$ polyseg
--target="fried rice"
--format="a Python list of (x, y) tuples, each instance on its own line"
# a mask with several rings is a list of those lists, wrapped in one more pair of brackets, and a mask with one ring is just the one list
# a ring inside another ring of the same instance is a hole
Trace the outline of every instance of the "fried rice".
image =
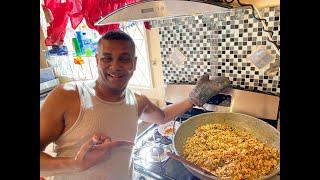
[(267, 175), (280, 163), (280, 155), (279, 150), (260, 141), (247, 132), (238, 130), (223, 124), (207, 124), (197, 128), (194, 135), (188, 138), (184, 146), (183, 155), (186, 159), (194, 163), (211, 172), (222, 179), (257, 179)]

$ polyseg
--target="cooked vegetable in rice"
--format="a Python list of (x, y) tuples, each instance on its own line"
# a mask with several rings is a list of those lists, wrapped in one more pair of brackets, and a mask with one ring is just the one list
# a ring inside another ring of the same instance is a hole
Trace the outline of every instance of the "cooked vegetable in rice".
[(279, 164), (280, 156), (278, 149), (271, 147), (255, 138), (247, 132), (235, 129), (227, 125), (219, 124), (207, 124), (197, 128), (194, 135), (188, 138), (184, 146), (183, 155), (187, 160), (191, 161), (205, 169), (206, 169), (222, 179), (255, 179), (267, 175)]

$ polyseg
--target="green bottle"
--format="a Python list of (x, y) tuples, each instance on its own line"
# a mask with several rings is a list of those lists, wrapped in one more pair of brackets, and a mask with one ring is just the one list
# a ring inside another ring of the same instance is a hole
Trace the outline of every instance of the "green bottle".
[(73, 45), (76, 53), (76, 56), (81, 56), (83, 53), (80, 47), (80, 46), (79, 42), (77, 38), (72, 38)]

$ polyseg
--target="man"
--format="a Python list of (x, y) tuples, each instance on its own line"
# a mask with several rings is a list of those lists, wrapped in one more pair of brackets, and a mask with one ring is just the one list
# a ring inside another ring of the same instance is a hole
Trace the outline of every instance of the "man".
[[(119, 31), (110, 31), (103, 36), (99, 41), (96, 57), (99, 75), (97, 79), (92, 81), (86, 81), (72, 82), (60, 85), (49, 94), (41, 108), (40, 115), (40, 161), (41, 175), (50, 176), (55, 180), (68, 179), (80, 180), (83, 179), (98, 180), (102, 179), (115, 180), (125, 180), (131, 178), (128, 172), (133, 142), (135, 138), (137, 130), (137, 122), (139, 118), (145, 121), (160, 124), (166, 123), (189, 109), (194, 105), (202, 106), (207, 100), (215, 94), (229, 85), (228, 79), (220, 77), (210, 81), (208, 76), (201, 77), (195, 88), (185, 100), (167, 107), (162, 110), (152, 103), (146, 96), (134, 94), (127, 86), (129, 80), (133, 74), (136, 67), (137, 58), (135, 55), (135, 46), (133, 41), (126, 33)], [(43, 152), (45, 148), (50, 142), (54, 142), (56, 145), (55, 149), (57, 156), (53, 157)]]

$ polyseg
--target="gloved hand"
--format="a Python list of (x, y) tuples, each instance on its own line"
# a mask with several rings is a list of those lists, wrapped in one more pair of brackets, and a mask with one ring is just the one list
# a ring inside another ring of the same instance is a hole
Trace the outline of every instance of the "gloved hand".
[(224, 89), (230, 85), (230, 82), (228, 78), (226, 77), (215, 77), (211, 80), (209, 80), (209, 76), (208, 74), (204, 74), (197, 83), (193, 90), (190, 92), (189, 96), (190, 100), (193, 104), (198, 106), (201, 107), (212, 97), (215, 95), (217, 95), (220, 91)]

